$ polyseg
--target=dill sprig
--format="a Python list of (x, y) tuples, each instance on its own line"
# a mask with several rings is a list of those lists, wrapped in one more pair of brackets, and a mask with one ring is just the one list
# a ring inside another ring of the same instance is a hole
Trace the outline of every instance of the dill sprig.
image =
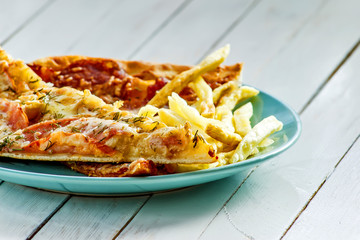
[(192, 141), (194, 143), (193, 148), (195, 148), (197, 146), (198, 140), (202, 140), (200, 141), (205, 142), (205, 140), (202, 135), (198, 133), (198, 131), (197, 129), (194, 135), (194, 137)]
[(51, 142), (51, 140), (49, 140), (47, 145), (44, 151), (46, 151), (52, 147), (55, 143), (56, 142)]
[(78, 128), (73, 126), (72, 128), (71, 126), (71, 131), (75, 133), (79, 133), (80, 131)]
[(13, 144), (15, 142), (13, 139), (12, 141), (8, 135), (7, 137), (5, 137), (3, 141), (0, 142), (0, 150), (1, 152), (4, 147), (8, 147), (10, 148)]
[(59, 119), (64, 118), (65, 115), (61, 113), (55, 113), (54, 115), (54, 119)]
[(120, 113), (118, 112), (116, 112), (113, 117), (113, 120), (117, 121), (117, 119), (118, 121), (120, 117)]

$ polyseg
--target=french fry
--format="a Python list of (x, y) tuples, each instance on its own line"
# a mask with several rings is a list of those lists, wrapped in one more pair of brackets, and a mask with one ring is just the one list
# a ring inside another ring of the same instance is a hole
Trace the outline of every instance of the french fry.
[(185, 100), (181, 98), (178, 94), (174, 93), (173, 92), (172, 96), (169, 96), (169, 105), (170, 109), (177, 113), (179, 115), (183, 118), (190, 122), (191, 124), (196, 126), (203, 130), (205, 130), (206, 126), (210, 123), (220, 126), (223, 129), (229, 129), (229, 126), (226, 125), (220, 121), (213, 119), (206, 118), (200, 115), (198, 111), (194, 108), (189, 106)]
[(261, 142), (259, 143), (258, 147), (260, 148), (264, 148), (269, 146), (273, 144), (274, 142), (274, 140), (270, 138), (267, 138), (265, 139)]
[(236, 149), (230, 160), (230, 163), (234, 163), (239, 162), (244, 160), (255, 151), (254, 149), (266, 138), (273, 133), (282, 129), (283, 124), (279, 121), (273, 116), (271, 116), (264, 119), (256, 125), (254, 127), (243, 139)]
[(179, 93), (184, 87), (188, 85), (189, 82), (195, 79), (205, 73), (218, 67), (225, 59), (228, 55), (230, 50), (230, 46), (226, 44), (226, 46), (214, 52), (205, 58), (201, 63), (190, 69), (179, 74), (167, 84), (160, 90), (159, 89), (158, 93), (147, 103), (156, 107), (161, 107), (168, 103), (168, 97), (173, 92)]
[(244, 100), (255, 96), (259, 94), (259, 91), (256, 89), (252, 87), (247, 86), (243, 86), (239, 89), (241, 89), (241, 96), (239, 100)]
[(232, 132), (235, 132), (235, 129), (233, 125), (233, 115), (231, 109), (230, 110), (227, 106), (223, 105), (224, 106), (220, 106), (215, 109), (215, 119), (219, 120), (220, 121), (225, 125), (226, 125), (228, 129)]
[(230, 110), (232, 110), (236, 105), (242, 97), (242, 88), (237, 88), (235, 89), (229, 93), (223, 96), (219, 101), (217, 108), (224, 107)]
[(189, 87), (193, 89), (198, 97), (198, 101), (194, 104), (194, 106), (199, 112), (202, 116), (209, 118), (213, 118), (213, 117), (215, 113), (215, 107), (213, 101), (212, 90), (202, 77), (198, 77), (198, 78), (193, 81), (193, 82), (189, 83)]
[(205, 130), (205, 133), (216, 140), (231, 146), (237, 146), (240, 142), (242, 140), (241, 136), (235, 133), (222, 129), (218, 126), (210, 123), (211, 124), (208, 124)]
[(251, 103), (249, 102), (239, 108), (234, 112), (233, 121), (235, 128), (235, 132), (239, 134), (240, 136), (244, 137), (251, 129), (250, 119), (253, 114), (253, 108)]
[(241, 97), (241, 89), (237, 88), (221, 98), (216, 108), (215, 109), (215, 119), (222, 121), (225, 124), (230, 128), (233, 133), (236, 130), (233, 126), (233, 117), (232, 110), (235, 106), (238, 101)]
[(229, 92), (237, 88), (238, 83), (235, 81), (230, 81), (218, 87), (213, 90), (213, 101), (216, 106), (218, 102), (221, 98), (223, 96)]
[[(160, 111), (158, 112), (159, 116), (159, 120), (169, 126), (177, 127), (181, 125), (184, 126), (188, 121), (183, 118), (180, 116), (175, 112), (169, 109), (162, 109), (164, 108), (158, 110)], [(208, 137), (202, 129), (194, 125), (191, 125), (191, 129), (193, 134), (195, 134), (197, 130), (197, 132), (206, 138), (208, 138)]]
[[(238, 102), (256, 95), (260, 92), (259, 91), (251, 87), (243, 86), (245, 87), (238, 88), (223, 96), (220, 100), (215, 110), (215, 119), (220, 120), (229, 126), (232, 126), (233, 124), (232, 110), (233, 110)], [(235, 131), (234, 127), (232, 131)]]
[(234, 109), (234, 108), (239, 101), (244, 100), (257, 95), (260, 92), (256, 89), (251, 87), (246, 86), (242, 86), (242, 87), (236, 89), (227, 94), (221, 98), (217, 106), (217, 108), (224, 106), (231, 110)]
[(171, 126), (175, 127), (180, 125), (184, 125), (186, 121), (185, 119), (181, 117), (173, 111), (169, 109), (164, 109), (162, 108), (161, 110), (160, 108), (158, 113), (161, 121), (165, 123), (167, 126)]

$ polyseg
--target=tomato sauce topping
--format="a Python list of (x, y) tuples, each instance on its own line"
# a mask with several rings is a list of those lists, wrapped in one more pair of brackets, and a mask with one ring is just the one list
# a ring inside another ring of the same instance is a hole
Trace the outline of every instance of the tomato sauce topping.
[(14, 132), (15, 131), (26, 127), (29, 125), (29, 121), (27, 116), (20, 106), (20, 104), (19, 103), (6, 100), (7, 99), (0, 98), (0, 118), (5, 118), (8, 124)]
[(57, 71), (53, 69), (43, 67), (34, 64), (29, 66), (46, 82), (51, 82), (57, 87), (70, 86), (74, 88), (81, 89), (85, 89), (86, 82), (92, 85), (102, 84), (108, 82), (112, 77), (122, 79), (125, 77), (125, 73), (115, 61), (106, 59), (84, 59), (76, 61), (63, 69)]
[(143, 79), (129, 75), (124, 71), (116, 61), (109, 59), (83, 59), (74, 62), (68, 66), (60, 69), (55, 69), (34, 64), (28, 65), (46, 82), (51, 82), (57, 87), (69, 86), (81, 90), (88, 89), (94, 94), (103, 99), (105, 102), (110, 103), (120, 100), (124, 101), (123, 109), (136, 109), (143, 106), (155, 95), (157, 90), (161, 89), (169, 80), (162, 77), (155, 79)]

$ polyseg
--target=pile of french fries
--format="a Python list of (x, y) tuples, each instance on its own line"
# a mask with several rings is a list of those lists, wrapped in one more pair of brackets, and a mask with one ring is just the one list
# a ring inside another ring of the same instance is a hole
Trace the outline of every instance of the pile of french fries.
[[(208, 56), (199, 64), (188, 70), (183, 72), (177, 76), (160, 90), (148, 104), (139, 110), (138, 115), (150, 117), (155, 121), (161, 122), (169, 126), (178, 127), (190, 123), (193, 134), (198, 136), (203, 140), (213, 145), (216, 150), (217, 158), (216, 162), (205, 164), (173, 164), (173, 167), (176, 172), (184, 172), (217, 167), (246, 160), (250, 156), (258, 153), (261, 148), (267, 147), (274, 142), (269, 136), (273, 133), (282, 129), (283, 124), (273, 116), (267, 117), (252, 127), (250, 120), (253, 114), (253, 107), (250, 101), (234, 111), (235, 106), (240, 102), (255, 96), (260, 92), (256, 89), (251, 87), (241, 85), (241, 74), (236, 81), (230, 81), (213, 90), (210, 87), (204, 80), (201, 75), (216, 68), (225, 60), (228, 55), (231, 47), (227, 45)], [(197, 100), (194, 104), (190, 105), (177, 94), (186, 86), (190, 87), (197, 94)], [(163, 106), (168, 104), (168, 108)]]

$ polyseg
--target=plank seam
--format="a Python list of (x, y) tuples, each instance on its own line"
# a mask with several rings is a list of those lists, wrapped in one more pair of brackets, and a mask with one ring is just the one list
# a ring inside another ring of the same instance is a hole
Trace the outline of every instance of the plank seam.
[(4, 45), (10, 40), (17, 34), (26, 26), (29, 24), (42, 12), (55, 2), (55, 0), (49, 0), (44, 4), (37, 10), (17, 28), (2, 42), (1, 41), (0, 45)]
[(329, 83), (332, 78), (345, 63), (352, 55), (360, 45), (360, 38), (357, 42), (350, 50), (340, 62), (336, 67), (325, 80), (324, 82), (320, 84), (320, 85), (315, 92), (305, 104), (299, 113), (303, 113), (306, 109), (313, 101), (319, 94), (325, 86)]
[(269, 56), (268, 55), (267, 59), (260, 67), (255, 74), (259, 74), (269, 63), (271, 63), (276, 56), (279, 55), (288, 48), (290, 44), (298, 35), (304, 28), (309, 23), (316, 17), (321, 9), (323, 9), (328, 2), (327, 0), (323, 0), (321, 4), (316, 8), (314, 12), (302, 21), (301, 22), (290, 35), (286, 38), (287, 42), (282, 45), (278, 50)]
[(326, 182), (333, 174), (340, 163), (345, 157), (354, 145), (358, 140), (360, 136), (360, 133), (355, 139), (350, 146), (345, 152), (340, 159), (336, 164), (331, 172), (325, 177), (324, 181), (320, 184), (318, 188), (312, 195), (300, 211), (292, 222), (284, 232), (280, 239), (283, 239), (288, 232), (298, 219), (305, 210), (306, 210), (310, 203), (314, 198)]
[[(79, 43), (83, 38), (94, 26), (92, 25), (85, 29), (83, 29), (83, 33), (81, 33), (79, 37), (72, 41), (72, 43), (66, 48), (65, 53), (67, 53), (73, 50), (77, 43)], [(102, 23), (100, 22), (104, 20), (104, 19), (115, 7), (112, 5), (110, 5), (109, 8), (104, 11), (102, 15), (100, 15), (98, 19), (94, 22), (98, 23)], [(115, 3), (122, 3), (119, 1)]]
[(41, 224), (36, 227), (30, 234), (26, 239), (27, 240), (31, 240), (50, 220), (67, 202), (71, 199), (72, 195), (68, 195), (46, 218), (41, 222)]
[(141, 205), (137, 210), (129, 219), (122, 227), (114, 236), (112, 239), (113, 240), (115, 240), (123, 231), (130, 223), (136, 216), (139, 212), (145, 205), (150, 199), (153, 195), (152, 193)]
[(145, 45), (146, 47), (146, 43), (149, 42), (165, 27), (177, 16), (178, 16), (180, 12), (188, 6), (193, 0), (185, 0), (179, 7), (175, 9), (175, 11), (166, 18), (159, 26), (159, 27), (154, 30), (150, 35), (150, 36), (145, 39), (132, 53), (131, 55), (130, 53), (129, 59), (132, 59)]
[[(242, 181), (240, 184), (232, 194), (225, 202), (220, 208), (218, 211), (210, 221), (201, 233), (198, 238), (199, 240), (203, 234), (204, 234), (206, 230), (214, 220), (219, 214), (223, 208), (224, 210), (227, 204), (238, 191), (241, 187), (251, 175), (257, 168), (259, 166), (255, 166)], [(245, 236), (249, 236), (244, 232), (240, 230), (240, 232), (244, 234)], [(238, 231), (239, 229), (233, 225)]]
[(208, 50), (203, 55), (197, 62), (198, 63), (213, 51), (215, 48), (220, 42), (223, 39), (239, 24), (242, 20), (246, 18), (251, 11), (257, 6), (260, 1), (261, 0), (254, 0), (240, 16), (225, 30), (223, 34), (221, 34), (219, 38), (215, 40), (215, 41)]

